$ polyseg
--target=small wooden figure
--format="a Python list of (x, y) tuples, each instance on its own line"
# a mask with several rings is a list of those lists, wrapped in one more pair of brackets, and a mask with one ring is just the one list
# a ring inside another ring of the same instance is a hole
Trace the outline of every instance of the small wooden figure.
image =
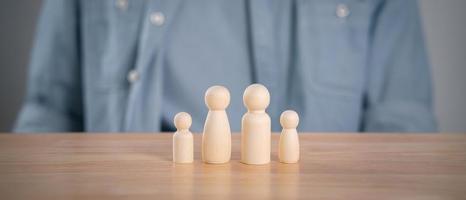
[(243, 95), (243, 100), (244, 104), (248, 110), (242, 119), (241, 140), (241, 162), (247, 164), (256, 164), (254, 165), (266, 164), (270, 162), (271, 146), (271, 120), (269, 116), (265, 111), (270, 102), (270, 95), (266, 87), (260, 84), (254, 84), (247, 87)]
[(212, 86), (205, 92), (205, 103), (209, 110), (205, 121), (203, 134), (202, 137), (202, 160), (206, 163), (216, 164), (229, 162), (231, 157), (231, 133), (229, 121), (227, 114), (225, 110), (228, 106), (230, 102), (230, 94), (227, 88), (220, 86)]
[(193, 163), (193, 136), (189, 129), (192, 123), (192, 118), (188, 113), (184, 112), (179, 112), (174, 118), (174, 123), (177, 130), (173, 136), (173, 162), (178, 163)]
[(299, 139), (297, 131), (297, 127), (299, 122), (299, 117), (296, 112), (291, 110), (287, 110), (282, 113), (280, 117), (280, 123), (283, 128), (280, 136), (279, 145), (279, 149), (278, 154), (280, 162), (285, 163), (296, 163), (299, 161), (300, 153)]

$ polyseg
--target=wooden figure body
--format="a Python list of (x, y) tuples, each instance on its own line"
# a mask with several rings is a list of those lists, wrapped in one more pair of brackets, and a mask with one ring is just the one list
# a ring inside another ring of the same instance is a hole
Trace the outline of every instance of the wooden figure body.
[(231, 133), (229, 121), (227, 114), (225, 110), (228, 106), (230, 102), (230, 94), (227, 88), (220, 86), (213, 86), (206, 91), (205, 100), (206, 105), (209, 109), (204, 126), (204, 129), (202, 137), (202, 160), (206, 163), (216, 164), (229, 162), (231, 157)]
[(193, 163), (193, 136), (189, 129), (192, 123), (191, 117), (188, 113), (180, 112), (174, 118), (174, 123), (177, 130), (173, 136), (173, 162), (178, 163)]
[(241, 140), (241, 162), (247, 164), (253, 164), (258, 165), (270, 163), (271, 145), (271, 120), (269, 116), (265, 111), (270, 102), (270, 95), (266, 87), (260, 84), (253, 84), (246, 88), (243, 97), (243, 101), (248, 110), (242, 119)]
[(280, 136), (279, 145), (279, 149), (278, 154), (280, 162), (285, 163), (296, 163), (299, 161), (300, 153), (299, 139), (297, 131), (297, 127), (299, 122), (299, 117), (296, 112), (291, 110), (287, 110), (282, 113), (280, 117), (280, 123), (283, 128)]

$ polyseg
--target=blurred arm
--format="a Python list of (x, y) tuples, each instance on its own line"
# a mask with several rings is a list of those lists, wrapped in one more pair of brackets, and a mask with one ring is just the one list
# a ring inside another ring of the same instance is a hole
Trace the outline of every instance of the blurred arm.
[(375, 20), (371, 29), (371, 44), (370, 53), (368, 64), (369, 73), (363, 129), (364, 131), (427, 132), (436, 131), (436, 125), (432, 107), (432, 99), (430, 69), (427, 59), (420, 22), (417, 4), (416, 0), (388, 0), (379, 5), (378, 11), (374, 14)]
[(25, 101), (16, 123), (15, 132), (46, 132), (83, 131), (82, 101), (81, 80), (81, 72), (79, 54), (79, 47), (78, 10), (77, 1), (71, 0), (46, 0), (43, 6), (41, 15), (38, 24), (36, 36), (30, 65), (28, 81), (28, 89)]

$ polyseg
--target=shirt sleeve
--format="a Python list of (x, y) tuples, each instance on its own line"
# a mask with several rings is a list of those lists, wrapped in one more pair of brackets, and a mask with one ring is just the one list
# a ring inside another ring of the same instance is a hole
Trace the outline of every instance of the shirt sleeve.
[(14, 130), (16, 132), (55, 132), (82, 131), (83, 127), (81, 77), (79, 46), (78, 2), (73, 0), (47, 0), (44, 3), (39, 21), (37, 27), (37, 31), (31, 58), (28, 81), (28, 87), (25, 101), (18, 117)]
[(363, 131), (378, 132), (431, 132), (436, 131), (436, 121), (433, 112), (430, 68), (428, 64), (417, 3), (415, 0), (387, 0), (378, 5), (370, 31), (370, 49), (369, 53), (367, 90), (363, 123), (362, 127)]

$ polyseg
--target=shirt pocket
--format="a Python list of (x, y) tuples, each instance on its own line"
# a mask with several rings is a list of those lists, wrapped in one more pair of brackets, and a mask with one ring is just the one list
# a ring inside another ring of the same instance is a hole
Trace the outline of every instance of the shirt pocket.
[(300, 6), (299, 14), (301, 18), (299, 25), (301, 37), (298, 41), (301, 49), (300, 63), (312, 84), (316, 88), (327, 93), (334, 93), (350, 95), (358, 95), (362, 92), (364, 83), (368, 41), (370, 17), (370, 3), (367, 1), (337, 1), (322, 0), (318, 1), (304, 1), (304, 6)]

